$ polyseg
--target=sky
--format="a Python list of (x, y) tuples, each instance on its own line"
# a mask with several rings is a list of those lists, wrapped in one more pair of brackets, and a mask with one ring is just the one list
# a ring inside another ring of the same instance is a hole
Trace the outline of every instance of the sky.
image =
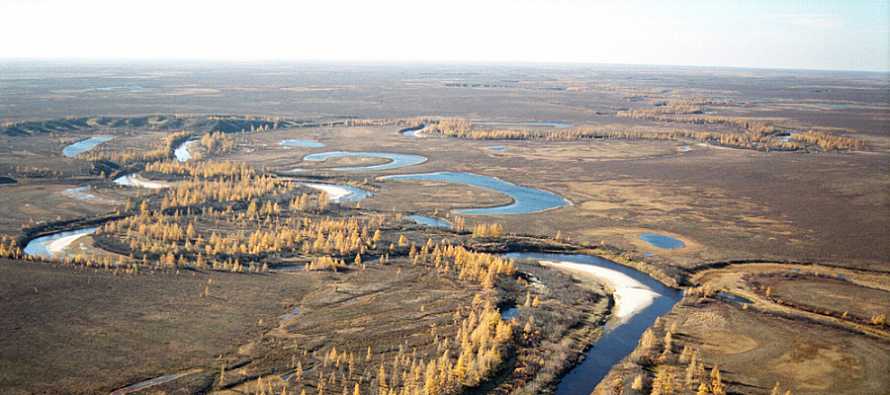
[(890, 0), (851, 0), (845, 1), (791, 0), (472, 0), (249, 0), (0, 0), (0, 59), (157, 59), (262, 61), (267, 60), (333, 60), (385, 62), (553, 62), (876, 71), (890, 72)]

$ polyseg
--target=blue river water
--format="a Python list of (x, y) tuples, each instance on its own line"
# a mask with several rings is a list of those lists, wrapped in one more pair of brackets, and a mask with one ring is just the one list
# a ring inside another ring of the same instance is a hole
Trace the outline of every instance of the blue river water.
[[(358, 152), (344, 152), (338, 151), (336, 152), (330, 152), (307, 155), (302, 159), (308, 161), (321, 161), (335, 157), (346, 157), (350, 156), (361, 157), (372, 157), (383, 158), (392, 160), (392, 162), (380, 165), (359, 167), (336, 168), (332, 170), (339, 171), (379, 170), (399, 168), (413, 165), (425, 162), (428, 159), (420, 156), (398, 154), (386, 153)], [(304, 170), (302, 169), (294, 169), (297, 170)]]
[(411, 137), (420, 137), (417, 133), (421, 133), (428, 128), (429, 125), (423, 125), (423, 127), (418, 129), (413, 129), (402, 132), (403, 135)]
[(67, 157), (73, 157), (83, 152), (89, 151), (96, 146), (102, 143), (109, 141), (113, 139), (113, 137), (93, 137), (88, 139), (77, 142), (69, 145), (62, 149), (62, 153)]
[(420, 224), (433, 227), (443, 227), (450, 228), (452, 223), (439, 219), (425, 216), (417, 215), (410, 215), (406, 217), (411, 219)]
[(350, 192), (350, 194), (341, 198), (332, 200), (331, 203), (339, 203), (357, 201), (373, 195), (375, 192), (355, 187), (345, 185), (317, 183), (301, 183), (299, 184), (311, 187), (335, 187), (345, 189)]
[(98, 228), (96, 227), (82, 229), (71, 231), (67, 231), (53, 234), (36, 238), (27, 243), (27, 244), (23, 250), (23, 252), (29, 255), (37, 257), (45, 257), (50, 258), (54, 256), (46, 247), (45, 243), (65, 237), (76, 235), (87, 234), (95, 232)]
[(651, 305), (617, 326), (607, 324), (605, 333), (586, 354), (586, 359), (563, 378), (557, 388), (555, 395), (569, 395), (590, 394), (598, 384), (618, 362), (633, 351), (645, 330), (654, 323), (656, 319), (670, 311), (676, 303), (682, 299), (682, 292), (664, 285), (646, 274), (626, 266), (599, 257), (583, 255), (530, 253), (510, 253), (503, 256), (512, 259), (530, 258), (538, 260), (565, 261), (592, 265), (620, 272), (643, 284), (659, 295)]
[(184, 142), (177, 147), (174, 151), (174, 155), (179, 162), (185, 162), (191, 159), (192, 157), (188, 150), (189, 146), (199, 141), (197, 140), (189, 140)]
[(308, 147), (312, 148), (323, 147), (324, 144), (311, 140), (284, 140), (279, 143), (279, 145), (286, 146)]
[(504, 206), (490, 208), (459, 210), (454, 212), (461, 214), (522, 214), (538, 212), (558, 207), (569, 205), (568, 201), (552, 193), (532, 188), (514, 185), (495, 178), (466, 173), (448, 172), (440, 172), (438, 173), (402, 175), (384, 177), (384, 179), (415, 180), (441, 181), (459, 183), (490, 189), (503, 193), (513, 198), (514, 203)]
[(472, 124), (481, 125), (493, 125), (516, 126), (540, 126), (563, 127), (572, 127), (575, 125), (566, 123), (542, 122), (495, 122), (487, 121), (485, 122), (472, 122)]

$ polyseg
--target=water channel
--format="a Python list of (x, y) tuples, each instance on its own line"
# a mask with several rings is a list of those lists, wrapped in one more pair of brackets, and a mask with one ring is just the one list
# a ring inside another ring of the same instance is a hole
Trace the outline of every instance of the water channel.
[[(590, 271), (595, 276), (604, 276), (604, 280), (616, 289), (616, 307), (613, 316), (606, 325), (604, 334), (586, 354), (586, 359), (562, 379), (556, 391), (556, 395), (589, 394), (617, 362), (632, 352), (643, 333), (659, 317), (667, 313), (681, 298), (681, 293), (660, 283), (642, 272), (598, 257), (581, 255), (530, 253), (512, 253), (504, 256), (513, 259), (531, 259), (554, 262), (559, 265), (579, 264), (599, 269)], [(460, 210), (455, 213), (472, 214), (516, 214), (537, 212), (570, 204), (566, 200), (550, 192), (514, 185), (495, 178), (466, 173), (441, 172), (426, 174), (414, 174), (383, 177), (390, 179), (441, 181), (466, 184), (494, 190), (506, 194), (515, 200), (513, 204), (493, 208)], [(57, 251), (81, 235), (94, 232), (96, 227), (44, 236), (30, 241), (23, 251), (32, 256), (53, 256), (53, 251)], [(320, 160), (340, 156), (367, 156), (387, 158), (394, 161), (385, 165), (334, 169), (339, 170), (373, 170), (407, 166), (423, 162), (426, 158), (408, 155), (356, 152), (332, 152), (307, 156), (304, 160)], [(304, 185), (319, 188), (338, 188), (349, 192), (333, 202), (355, 201), (370, 196), (374, 192), (342, 185), (305, 183)], [(678, 248), (684, 246), (681, 241), (665, 236), (649, 234), (640, 237), (661, 248)], [(446, 221), (420, 216), (408, 216), (417, 222), (431, 226), (451, 226)], [(509, 317), (519, 312), (514, 308), (505, 312)], [(172, 375), (156, 379), (165, 381), (178, 376)], [(656, 244), (673, 241), (680, 243), (679, 247), (674, 244)], [(156, 384), (156, 381), (148, 381), (137, 385)], [(60, 245), (52, 245), (55, 240)], [(71, 238), (67, 242), (62, 238)]]
[(416, 223), (432, 227), (441, 227), (450, 228), (452, 224), (444, 220), (429, 217), (420, 215), (409, 215), (406, 217), (415, 221)]
[(56, 253), (72, 241), (77, 238), (83, 235), (95, 232), (99, 228), (95, 227), (61, 232), (36, 238), (28, 242), (23, 250), (24, 253), (33, 256), (50, 258), (54, 257)]
[(283, 140), (278, 144), (282, 146), (305, 147), (312, 148), (323, 147), (324, 144), (311, 140)]
[(567, 205), (568, 201), (552, 193), (532, 188), (520, 186), (505, 182), (495, 178), (467, 173), (447, 172), (402, 175), (383, 177), (385, 179), (439, 181), (460, 183), (489, 189), (503, 193), (513, 198), (514, 203), (504, 206), (490, 208), (458, 210), (454, 213), (463, 214), (522, 214), (538, 212)]
[(572, 127), (575, 125), (566, 123), (544, 122), (504, 122), (486, 121), (484, 122), (471, 122), (472, 124), (479, 125), (491, 125), (514, 126), (539, 126), (562, 127)]
[(177, 147), (174, 151), (174, 155), (179, 162), (185, 162), (193, 158), (192, 157), (188, 150), (189, 146), (199, 141), (197, 140), (188, 140)]
[(422, 127), (409, 129), (402, 132), (403, 135), (411, 137), (422, 137), (418, 135), (428, 128), (429, 125), (423, 125)]
[[(427, 158), (419, 156), (387, 153), (359, 152), (346, 152), (338, 151), (336, 152), (330, 152), (307, 155), (302, 159), (306, 161), (322, 161), (329, 158), (342, 157), (372, 157), (390, 159), (392, 162), (380, 165), (357, 167), (334, 168), (335, 171), (349, 171), (378, 170), (391, 169), (409, 166), (425, 162)], [(295, 169), (291, 171), (301, 171), (306, 169)]]
[(603, 335), (586, 354), (586, 359), (563, 378), (557, 388), (556, 395), (590, 394), (601, 380), (606, 376), (613, 366), (634, 350), (643, 333), (659, 317), (669, 312), (682, 297), (681, 292), (664, 285), (642, 272), (599, 257), (583, 255), (528, 253), (511, 253), (504, 256), (513, 259), (527, 258), (543, 261), (580, 263), (620, 273), (645, 287), (639, 291), (652, 292), (655, 297), (647, 307), (630, 315), (615, 314), (608, 322)]

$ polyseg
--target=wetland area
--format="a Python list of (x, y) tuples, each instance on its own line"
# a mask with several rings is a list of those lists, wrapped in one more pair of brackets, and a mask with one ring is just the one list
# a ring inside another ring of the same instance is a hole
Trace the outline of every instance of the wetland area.
[[(695, 394), (703, 384), (713, 394), (887, 394), (890, 365), (890, 242), (890, 102), (886, 74), (873, 73), (602, 66), (347, 64), (156, 65), (151, 73), (137, 63), (77, 64), (21, 61), (4, 64), (0, 86), (0, 213), (0, 329), (0, 393), (23, 394), (566, 394)], [(120, 78), (139, 79), (138, 86), (120, 88)]]

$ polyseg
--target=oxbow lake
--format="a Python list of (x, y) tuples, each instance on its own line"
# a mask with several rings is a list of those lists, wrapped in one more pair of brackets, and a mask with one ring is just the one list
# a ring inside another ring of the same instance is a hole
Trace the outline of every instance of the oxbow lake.
[(460, 214), (521, 214), (538, 212), (569, 205), (568, 201), (552, 193), (532, 188), (512, 184), (495, 178), (467, 173), (449, 172), (441, 172), (437, 173), (400, 175), (384, 177), (384, 179), (440, 181), (459, 183), (490, 189), (503, 193), (513, 198), (514, 203), (504, 206), (490, 208), (459, 210), (454, 212)]
[(67, 157), (73, 157), (79, 154), (90, 150), (96, 146), (102, 143), (109, 141), (113, 139), (113, 137), (93, 137), (88, 139), (77, 142), (69, 145), (62, 149), (62, 153)]

